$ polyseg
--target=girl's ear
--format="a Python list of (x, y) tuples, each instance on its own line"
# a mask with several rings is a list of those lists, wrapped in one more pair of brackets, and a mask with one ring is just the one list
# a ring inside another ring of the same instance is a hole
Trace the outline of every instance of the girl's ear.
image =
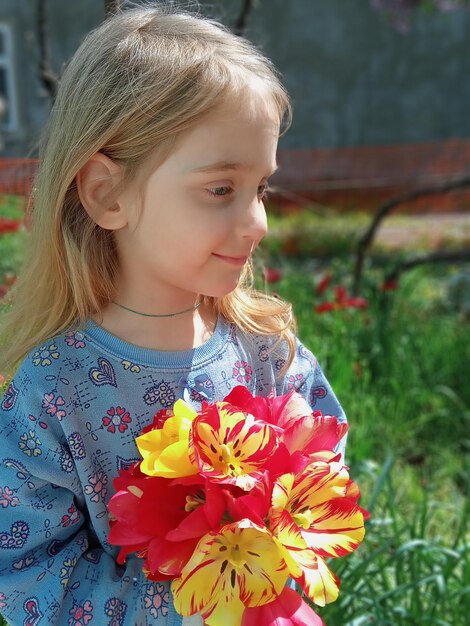
[(80, 170), (76, 177), (77, 188), (81, 203), (93, 221), (105, 230), (116, 230), (122, 228), (127, 224), (127, 216), (125, 208), (113, 192), (123, 176), (121, 167), (104, 154), (96, 152)]

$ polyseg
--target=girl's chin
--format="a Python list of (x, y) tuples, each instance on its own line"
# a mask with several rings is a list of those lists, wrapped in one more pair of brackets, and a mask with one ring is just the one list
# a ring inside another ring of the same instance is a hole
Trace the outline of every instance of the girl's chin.
[(238, 280), (236, 283), (225, 289), (215, 289), (203, 295), (217, 299), (219, 299), (224, 297), (228, 295), (234, 291), (238, 285)]

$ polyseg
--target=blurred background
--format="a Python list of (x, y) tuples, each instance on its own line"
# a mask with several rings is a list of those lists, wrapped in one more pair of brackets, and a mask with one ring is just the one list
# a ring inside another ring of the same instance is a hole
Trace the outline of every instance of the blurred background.
[[(294, 109), (293, 125), (279, 142), (279, 172), (274, 176), (268, 207), (270, 230), (256, 260), (256, 286), (291, 300), (298, 319), (300, 337), (318, 357), (350, 420), (347, 462), (362, 491), (362, 505), (372, 511), (365, 542), (355, 554), (331, 563), (343, 582), (337, 602), (318, 611), (328, 626), (397, 625), (466, 625), (470, 611), (470, 569), (468, 519), (470, 424), (470, 80), (470, 3), (460, 0), (216, 0), (178, 4), (218, 19), (259, 46), (275, 62), (292, 97)], [(99, 24), (110, 11), (123, 10), (130, 4), (113, 0), (2, 0), (0, 7), (0, 307), (15, 280), (29, 236), (25, 214), (38, 157), (38, 141), (52, 105), (62, 69), (88, 31)], [(0, 387), (9, 384), (0, 371)]]

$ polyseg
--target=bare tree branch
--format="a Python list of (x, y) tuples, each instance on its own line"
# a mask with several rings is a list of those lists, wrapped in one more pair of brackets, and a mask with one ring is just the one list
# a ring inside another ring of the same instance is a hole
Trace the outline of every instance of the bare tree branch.
[(242, 6), (238, 17), (234, 26), (234, 33), (239, 36), (243, 36), (246, 30), (247, 25), (249, 16), (253, 8), (254, 2), (253, 0), (242, 0)]
[(56, 96), (58, 85), (58, 78), (53, 69), (51, 64), (49, 47), (48, 42), (47, 13), (47, 0), (37, 0), (37, 20), (38, 34), (39, 56), (39, 75), (42, 83), (48, 94), (51, 104), (53, 104)]
[(470, 261), (470, 250), (465, 248), (460, 250), (446, 251), (440, 251), (415, 257), (401, 263), (394, 268), (385, 278), (385, 282), (392, 282), (397, 280), (401, 274), (420, 265), (429, 263), (456, 262), (465, 262)]
[(372, 243), (379, 226), (383, 220), (394, 208), (403, 203), (425, 196), (446, 193), (450, 191), (470, 186), (470, 176), (466, 176), (459, 178), (448, 180), (434, 186), (412, 190), (390, 199), (381, 205), (380, 205), (371, 222), (368, 228), (358, 242), (356, 253), (356, 260), (353, 275), (353, 292), (356, 296), (360, 290), (363, 270), (366, 254)]

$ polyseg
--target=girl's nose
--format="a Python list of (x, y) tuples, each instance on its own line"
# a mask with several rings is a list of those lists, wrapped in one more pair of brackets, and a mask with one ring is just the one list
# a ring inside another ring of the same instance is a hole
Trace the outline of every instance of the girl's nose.
[(267, 216), (263, 201), (257, 196), (249, 201), (249, 205), (245, 207), (240, 227), (241, 232), (244, 238), (250, 239), (257, 243), (267, 234)]

